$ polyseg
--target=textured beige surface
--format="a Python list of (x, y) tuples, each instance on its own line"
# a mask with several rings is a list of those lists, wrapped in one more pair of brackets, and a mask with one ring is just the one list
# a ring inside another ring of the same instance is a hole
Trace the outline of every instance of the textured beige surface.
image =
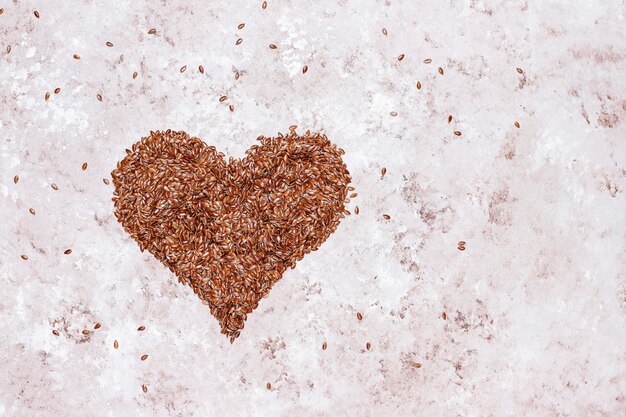
[[(271, 1), (263, 11), (260, 1), (1, 1), (0, 25), (0, 245), (0, 416), (623, 416), (626, 405), (626, 137), (624, 1), (602, 1)], [(241, 156), (258, 135), (286, 131), (291, 124), (325, 132), (342, 147), (359, 196), (349, 206), (359, 205), (360, 215), (348, 217), (324, 245), (284, 276), (248, 321), (241, 337), (231, 346), (206, 306), (148, 253), (142, 253), (112, 216), (112, 186), (103, 183), (128, 146), (152, 129), (183, 129), (232, 156)], [(456, 249), (459, 240), (467, 241), (465, 252)], [(84, 336), (99, 321), (103, 327)]]

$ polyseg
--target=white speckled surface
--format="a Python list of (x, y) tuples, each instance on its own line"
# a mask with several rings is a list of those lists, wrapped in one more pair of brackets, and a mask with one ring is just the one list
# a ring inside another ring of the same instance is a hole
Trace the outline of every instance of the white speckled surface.
[[(625, 4), (621, 0), (508, 2), (494, 1), (271, 1), (264, 11), (260, 1), (0, 1), (0, 34), (0, 304), (0, 416), (623, 416), (626, 408), (626, 86)], [(284, 131), (291, 125), (322, 131), (342, 147), (359, 196), (349, 206), (359, 205), (360, 214), (348, 217), (324, 245), (287, 273), (250, 317), (236, 344), (230, 345), (206, 306), (148, 253), (142, 253), (113, 217), (112, 186), (102, 183), (130, 145), (153, 129), (183, 129), (232, 156), (241, 156), (257, 136)], [(459, 240), (467, 241), (465, 252), (456, 249)], [(98, 321), (103, 327), (83, 336)]]

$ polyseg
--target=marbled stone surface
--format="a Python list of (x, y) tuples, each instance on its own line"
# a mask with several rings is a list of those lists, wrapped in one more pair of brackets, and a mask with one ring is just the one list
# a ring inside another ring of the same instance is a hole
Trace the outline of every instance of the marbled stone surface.
[[(0, 32), (0, 410), (0, 416), (623, 416), (626, 408), (626, 29), (624, 1), (371, 1), (269, 1), (265, 10), (260, 1), (0, 1)], [(323, 131), (343, 149), (358, 197), (350, 201), (351, 214), (323, 246), (288, 272), (250, 317), (240, 338), (231, 346), (206, 306), (148, 253), (142, 253), (113, 217), (112, 186), (103, 183), (129, 146), (151, 130), (173, 128), (197, 136), (231, 156), (240, 157), (259, 135), (273, 135), (295, 124), (301, 130)]]

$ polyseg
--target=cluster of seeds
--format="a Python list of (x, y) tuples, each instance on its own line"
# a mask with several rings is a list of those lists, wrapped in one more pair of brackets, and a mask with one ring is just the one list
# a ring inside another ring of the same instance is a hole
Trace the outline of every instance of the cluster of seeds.
[(325, 135), (307, 133), (301, 137), (294, 131), (273, 138), (259, 137), (260, 144), (252, 146), (244, 159), (224, 161), (224, 155), (184, 132), (158, 131), (136, 143), (112, 173), (115, 189), (115, 215), (142, 250), (146, 249), (177, 275), (180, 282), (190, 285), (196, 294), (210, 306), (211, 312), (219, 321), (222, 333), (233, 341), (238, 337), (248, 315), (289, 267), (293, 267), (306, 254), (317, 249), (337, 227), (344, 214), (350, 177), (341, 156), (344, 152), (331, 143)]

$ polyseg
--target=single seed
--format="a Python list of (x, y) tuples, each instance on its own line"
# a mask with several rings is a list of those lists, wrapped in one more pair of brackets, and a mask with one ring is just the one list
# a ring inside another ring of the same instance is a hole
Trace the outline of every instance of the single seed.
[(306, 65), (304, 65), (302, 71), (303, 75), (304, 74), (308, 71), (308, 66)]
[(262, 4), (262, 9), (266, 9), (267, 7), (267, 1), (264, 1)]
[(145, 330), (145, 326), (141, 325), (143, 326), (139, 326), (137, 330), (139, 331), (143, 331)]
[(392, 218), (387, 214), (383, 214), (383, 218), (386, 220), (390, 220)]
[(443, 320), (447, 320), (447, 313), (444, 311), (441, 316)]
[(54, 183), (52, 183), (51, 186), (52, 189), (56, 191), (58, 190), (58, 186)]
[(144, 361), (149, 357), (147, 356), (149, 355), (146, 354), (142, 355), (140, 359), (143, 361)]
[(462, 134), (462, 132), (458, 131), (454, 131), (454, 134), (457, 136), (461, 136)]
[(423, 61), (424, 64), (428, 64), (432, 63), (432, 59), (428, 58)]
[(103, 100), (103, 98), (101, 94), (97, 94), (97, 96), (96, 96), (98, 100), (98, 101), (102, 102)]
[(54, 93), (56, 94), (60, 93), (61, 89), (62, 88), (58, 87), (56, 89), (55, 87)]
[(180, 72), (183, 73), (186, 71), (187, 67), (185, 64), (184, 67), (183, 65), (180, 69)]
[(442, 67), (440, 67), (439, 66), (438, 71), (440, 74), (440, 75), (444, 75), (444, 71)]
[(277, 49), (277, 46), (274, 44), (270, 44), (269, 47), (271, 49)]
[(198, 71), (202, 74), (204, 74), (204, 68), (201, 64), (198, 68)]
[(65, 253), (63, 254), (68, 255), (72, 253), (72, 250), (70, 249), (68, 249), (63, 252)]
[(235, 80), (238, 80), (240, 76), (239, 72), (236, 72), (235, 75)]
[(232, 112), (234, 112), (234, 105), (230, 104), (232, 105), (229, 105), (229, 110)]
[(97, 322), (94, 326), (94, 329), (99, 329), (101, 327), (101, 323)]
[(350, 199), (355, 198), (358, 196), (358, 193), (352, 193), (349, 197)]
[(270, 382), (267, 382), (266, 385), (267, 390), (271, 390), (272, 386)]
[(52, 334), (56, 336), (59, 336), (60, 335), (58, 331), (55, 329), (53, 331), (52, 329)]
[(383, 167), (381, 170), (381, 180), (384, 177), (387, 171), (386, 167)]
[(363, 319), (363, 317), (361, 313), (359, 312), (357, 312), (357, 318), (359, 321)]
[(114, 340), (113, 347), (114, 345), (114, 349), (118, 349), (119, 345), (119, 344), (117, 340)]
[(404, 54), (400, 54), (398, 57), (398, 61), (402, 61), (403, 60), (405, 56)]
[(34, 12), (35, 17), (39, 19), (40, 18), (40, 14), (36, 9)]
[(34, 209), (33, 208), (29, 208), (29, 212), (33, 215), (37, 214), (36, 213)]
[(82, 164), (82, 169), (83, 171), (87, 169), (88, 165), (86, 162)]
[(4, 8), (0, 8), (0, 15), (4, 13)]
[(82, 331), (82, 334), (87, 335), (89, 335), (91, 332), (88, 330), (86, 329)]
[(156, 30), (157, 29), (153, 28), (149, 30), (148, 33), (149, 34), (153, 35), (156, 34)]
[(520, 128), (520, 125), (518, 121), (516, 121), (515, 120), (514, 125), (516, 128)]
[(323, 342), (322, 346), (322, 350), (326, 350), (327, 348), (327, 342)]
[(382, 30), (383, 35), (387, 36), (388, 34), (388, 33), (387, 29), (383, 27)]
[(517, 72), (520, 74), (524, 73), (523, 72), (523, 70), (522, 69), (518, 67), (517, 69), (516, 67)]
[(13, 179), (14, 183), (17, 184), (19, 180), (19, 176), (17, 175), (15, 175)]
[(419, 81), (417, 81), (416, 86), (416, 87), (419, 91), (422, 87), (421, 82)]
[(371, 348), (371, 344), (372, 343), (368, 342), (366, 344), (366, 349), (369, 351)]
[(10, 45), (8, 45), (6, 51), (7, 49), (7, 54), (11, 52), (12, 48)]
[(414, 367), (418, 369), (422, 367), (421, 363), (417, 363), (417, 362), (413, 364)]
[(345, 209), (343, 213), (348, 216), (352, 215), (351, 214), (350, 211), (346, 210)]
[(74, 54), (73, 57), (73, 58), (77, 60), (81, 59), (79, 55), (78, 54)]
[(105, 178), (103, 178), (103, 182), (105, 185), (109, 185), (109, 180)]
[(135, 79), (137, 78), (138, 74), (137, 72), (134, 72), (132, 78)]
[(147, 393), (148, 389), (146, 385), (144, 384), (142, 384), (142, 389), (144, 393)]
[(243, 39), (242, 38), (238, 38), (235, 43), (236, 45), (240, 45), (243, 41)]
[(24, 260), (28, 260), (28, 256), (26, 255), (21, 255), (21, 258)]
[(360, 211), (358, 206), (356, 206), (354, 210), (355, 215), (358, 215)]
[(238, 25), (238, 29), (243, 29), (245, 25), (245, 23), (241, 23)]
[(449, 115), (447, 121), (448, 119), (448, 123), (450, 124), (453, 118), (452, 115)]
[(395, 111), (391, 111), (393, 112), (390, 112), (390, 115), (393, 117), (395, 117), (399, 114)]
[(111, 47), (113, 47), (114, 46), (112, 42), (108, 41), (106, 42), (106, 46)]
[(220, 102), (225, 102), (223, 101), (227, 100), (228, 97), (224, 95), (225, 96), (221, 96), (219, 99)]
[(464, 241), (459, 241), (458, 244), (458, 250), (463, 251), (465, 250), (465, 246), (466, 242)]

